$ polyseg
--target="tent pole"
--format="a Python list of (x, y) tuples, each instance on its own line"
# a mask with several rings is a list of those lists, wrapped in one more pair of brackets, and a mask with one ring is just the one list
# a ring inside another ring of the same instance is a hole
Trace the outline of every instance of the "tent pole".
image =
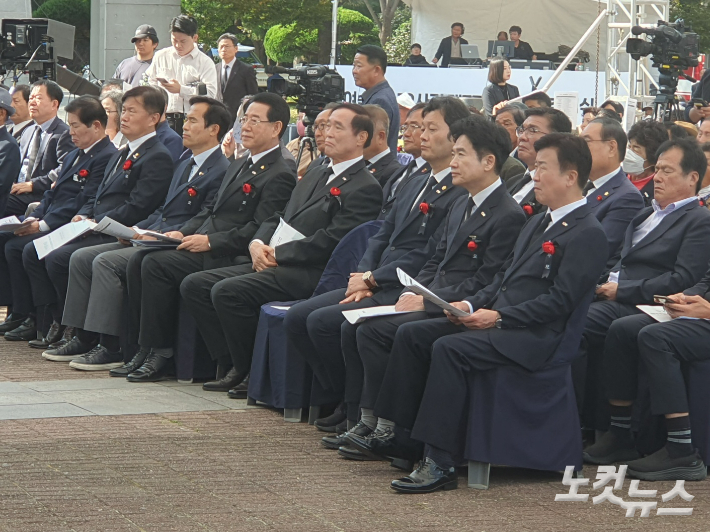
[(597, 18), (576, 44), (541, 90), (541, 91), (546, 93), (560, 76), (592, 34), (599, 26), (608, 14), (608, 9), (603, 9)]
[(336, 60), (337, 38), (337, 24), (338, 8), (339, 0), (331, 0), (333, 5), (332, 16), (332, 40), (330, 62), (330, 67), (335, 69)]

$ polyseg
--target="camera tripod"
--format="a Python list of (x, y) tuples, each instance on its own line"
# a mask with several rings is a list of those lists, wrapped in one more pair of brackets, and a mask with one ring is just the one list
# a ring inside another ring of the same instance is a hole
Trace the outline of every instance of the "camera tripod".
[(302, 121), (306, 129), (304, 136), (300, 140), (299, 151), (296, 160), (296, 167), (300, 169), (300, 163), (305, 150), (308, 149), (311, 155), (311, 160), (313, 160), (313, 155), (316, 150), (316, 146), (312, 119), (306, 115)]

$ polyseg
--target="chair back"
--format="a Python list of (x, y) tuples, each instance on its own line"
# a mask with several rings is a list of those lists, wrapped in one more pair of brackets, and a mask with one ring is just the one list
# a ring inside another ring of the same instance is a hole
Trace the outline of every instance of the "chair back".
[(350, 273), (355, 271), (367, 248), (369, 239), (377, 233), (381, 227), (383, 220), (374, 220), (362, 224), (352, 230), (343, 237), (334, 250), (322, 274), (318, 284), (314, 291), (313, 296), (315, 296), (346, 287)]

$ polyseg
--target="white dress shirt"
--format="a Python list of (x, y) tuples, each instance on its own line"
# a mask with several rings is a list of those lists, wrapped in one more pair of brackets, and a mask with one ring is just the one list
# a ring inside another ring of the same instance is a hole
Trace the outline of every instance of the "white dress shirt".
[(535, 173), (534, 169), (527, 172), (531, 177), (531, 181), (529, 182), (512, 197), (516, 202), (520, 204), (533, 188), (535, 183), (532, 179)]
[(359, 161), (364, 157), (360, 156), (353, 159), (334, 164), (332, 162), (327, 166), (333, 169), (333, 173), (327, 180), (326, 184), (329, 184), (334, 179), (339, 176)]
[[(448, 167), (443, 170), (435, 174), (434, 174), (432, 169), (432, 174), (435, 179), (438, 185), (452, 170)], [(427, 183), (421, 190), (419, 194), (412, 205), (410, 211), (414, 209), (419, 206), (421, 199), (425, 193), (428, 187)]]
[(368, 161), (370, 165), (374, 164), (390, 153), (390, 149), (387, 147), (384, 151), (374, 156), (370, 159)]
[(220, 149), (220, 145), (218, 145), (192, 157), (194, 164), (192, 168), (188, 177), (188, 184), (193, 178), (199, 169), (212, 154), (218, 149)]
[(594, 193), (596, 189), (601, 188), (605, 184), (618, 173), (621, 169), (620, 165), (619, 167), (610, 173), (603, 176), (593, 181), (589, 182), (595, 186), (587, 192), (586, 196), (588, 196), (593, 193)]
[(43, 152), (43, 141), (42, 137), (53, 123), (56, 117), (54, 117), (41, 124), (36, 124), (40, 128), (30, 127), (23, 132), (23, 136), (27, 134), (31, 135), (26, 145), (27, 146), (26, 153), (24, 154), (17, 183), (31, 180), (31, 175), (27, 175), (29, 163), (29, 158), (31, 147), (34, 142), (35, 135), (39, 135), (40, 142), (35, 165), (37, 164), (37, 159), (41, 159)]
[(251, 157), (252, 161), (252, 165), (256, 164), (259, 160), (269, 153), (270, 153), (279, 148), (281, 147), (278, 143), (277, 145), (271, 148), (261, 152), (257, 154), (250, 154), (249, 157)]
[(127, 145), (129, 149), (129, 156), (139, 149), (141, 145), (143, 145), (146, 141), (155, 136), (157, 132), (153, 131), (139, 138), (132, 141), (128, 141)]
[(226, 75), (228, 80), (232, 72), (232, 71), (237, 59), (235, 55), (232, 61), (226, 64), (223, 61), (220, 75), (220, 79), (217, 81), (221, 84), (225, 76), (225, 70), (227, 70)]
[[(632, 248), (636, 245), (661, 223), (665, 217), (685, 205), (697, 200), (697, 196), (693, 196), (668, 205), (663, 210), (655, 199), (652, 200), (652, 205), (654, 212), (635, 229), (632, 238)], [(608, 282), (613, 283), (618, 283), (619, 275), (619, 271), (615, 271), (609, 273)]]
[(205, 83), (208, 97), (215, 98), (218, 91), (218, 81), (214, 62), (196, 46), (187, 54), (180, 57), (173, 46), (155, 52), (151, 66), (145, 71), (151, 85), (162, 87), (156, 78), (174, 79), (178, 81), (181, 87), (179, 93), (169, 93), (169, 99), (167, 113), (186, 113), (189, 109), (189, 99), (197, 94), (197, 83)]

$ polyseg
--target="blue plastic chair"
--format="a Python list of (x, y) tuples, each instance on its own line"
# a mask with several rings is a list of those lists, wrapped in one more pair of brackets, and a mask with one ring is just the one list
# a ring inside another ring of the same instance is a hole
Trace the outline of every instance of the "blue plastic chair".
[(541, 470), (562, 471), (569, 465), (574, 465), (576, 473), (582, 470), (582, 442), (579, 418), (570, 365), (578, 354), (587, 312), (592, 298), (590, 294), (583, 304), (579, 305), (568, 319), (563, 339), (549, 363), (534, 373), (519, 367), (509, 366), (486, 372), (471, 372), (469, 379), (470, 398), (467, 437), (464, 456), (468, 460), (469, 488), (488, 489), (491, 464)]
[[(264, 403), (275, 408), (284, 409), (284, 417), (286, 421), (301, 422), (302, 408), (307, 408), (311, 402), (312, 395), (318, 398), (318, 404), (337, 401), (339, 397), (330, 398), (313, 376), (311, 369), (302, 357), (292, 355), (288, 348), (283, 323), (286, 312), (283, 308), (295, 305), (298, 301), (272, 302), (262, 306), (256, 336), (249, 381), (248, 394), (248, 404)], [(334, 250), (313, 294), (315, 296), (346, 287), (351, 272), (355, 271), (366, 250), (369, 239), (378, 232), (383, 222), (378, 219), (363, 224), (350, 231), (339, 243)], [(313, 422), (318, 415), (318, 408), (313, 408), (309, 416), (309, 422)]]

